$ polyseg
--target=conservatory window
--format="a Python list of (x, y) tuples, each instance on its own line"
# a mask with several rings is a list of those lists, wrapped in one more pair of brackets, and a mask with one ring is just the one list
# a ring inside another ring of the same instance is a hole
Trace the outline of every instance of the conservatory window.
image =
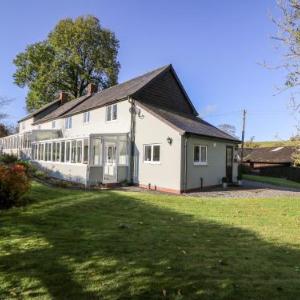
[(77, 163), (81, 163), (82, 161), (82, 141), (80, 140), (81, 141), (77, 141)]
[(94, 165), (101, 165), (101, 139), (94, 139), (92, 143), (92, 161)]
[(63, 142), (65, 141), (61, 142), (61, 162), (65, 162), (65, 142)]
[(71, 150), (70, 143), (71, 145), (70, 141), (67, 141), (66, 144), (66, 162), (70, 162), (70, 148)]
[(89, 141), (88, 139), (84, 139), (84, 143), (83, 154), (83, 163), (87, 164), (88, 163), (89, 151), (89, 144), (88, 146)]
[(74, 163), (76, 162), (76, 142), (74, 139), (71, 143), (71, 162)]

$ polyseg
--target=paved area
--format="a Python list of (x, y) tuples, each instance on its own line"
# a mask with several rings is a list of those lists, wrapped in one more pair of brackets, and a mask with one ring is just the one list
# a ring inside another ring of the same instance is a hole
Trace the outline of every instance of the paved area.
[(236, 198), (262, 198), (285, 197), (300, 197), (300, 190), (296, 189), (289, 188), (283, 187), (278, 187), (270, 184), (266, 184), (258, 182), (243, 180), (243, 187), (230, 187), (225, 190), (221, 188), (214, 189), (208, 190), (201, 192), (191, 193), (187, 195), (193, 196), (204, 197), (215, 197)]
[[(243, 187), (237, 187), (235, 186), (224, 189), (221, 187), (206, 189), (204, 191), (185, 194), (183, 194), (187, 196), (206, 197), (219, 198), (217, 197), (230, 198), (262, 198), (285, 197), (300, 197), (300, 189), (295, 189), (283, 187), (278, 187), (270, 184), (266, 184), (258, 182), (243, 180)], [(134, 192), (142, 192), (140, 191), (151, 193), (159, 193), (161, 192), (145, 190), (138, 187), (130, 186), (132, 187), (123, 187), (119, 189)]]

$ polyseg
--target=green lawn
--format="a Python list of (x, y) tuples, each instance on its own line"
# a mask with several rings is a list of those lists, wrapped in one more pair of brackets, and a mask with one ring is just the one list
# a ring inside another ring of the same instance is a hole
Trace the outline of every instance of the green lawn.
[(272, 184), (278, 186), (293, 188), (297, 188), (300, 189), (300, 183), (282, 178), (278, 178), (265, 176), (252, 175), (244, 174), (243, 177), (243, 179), (255, 181), (265, 183)]
[(0, 213), (0, 299), (180, 299), (300, 299), (300, 198), (270, 199), (204, 199), (182, 196), (173, 196), (160, 194), (113, 191), (86, 192), (50, 188), (34, 183), (31, 195), (34, 202), (24, 208), (16, 208)]

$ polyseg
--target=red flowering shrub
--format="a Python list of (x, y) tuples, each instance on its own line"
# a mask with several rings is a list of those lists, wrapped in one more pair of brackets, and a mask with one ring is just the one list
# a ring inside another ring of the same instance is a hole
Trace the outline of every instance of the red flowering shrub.
[(14, 164), (9, 166), (1, 165), (0, 163), (0, 209), (5, 209), (20, 204), (22, 201), (22, 197), (29, 191), (30, 187), (30, 182), (29, 178), (26, 173), (26, 170), (24, 166), (20, 164)]

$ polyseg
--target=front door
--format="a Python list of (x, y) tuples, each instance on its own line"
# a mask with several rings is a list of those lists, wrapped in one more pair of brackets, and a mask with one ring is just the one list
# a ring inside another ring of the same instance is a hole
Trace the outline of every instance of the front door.
[(110, 144), (105, 144), (104, 149), (104, 165), (103, 178), (103, 182), (108, 183), (112, 183), (117, 181), (116, 162), (116, 144), (112, 143), (108, 143)]
[(227, 146), (226, 149), (226, 176), (229, 182), (232, 182), (233, 172), (233, 147), (231, 146)]

